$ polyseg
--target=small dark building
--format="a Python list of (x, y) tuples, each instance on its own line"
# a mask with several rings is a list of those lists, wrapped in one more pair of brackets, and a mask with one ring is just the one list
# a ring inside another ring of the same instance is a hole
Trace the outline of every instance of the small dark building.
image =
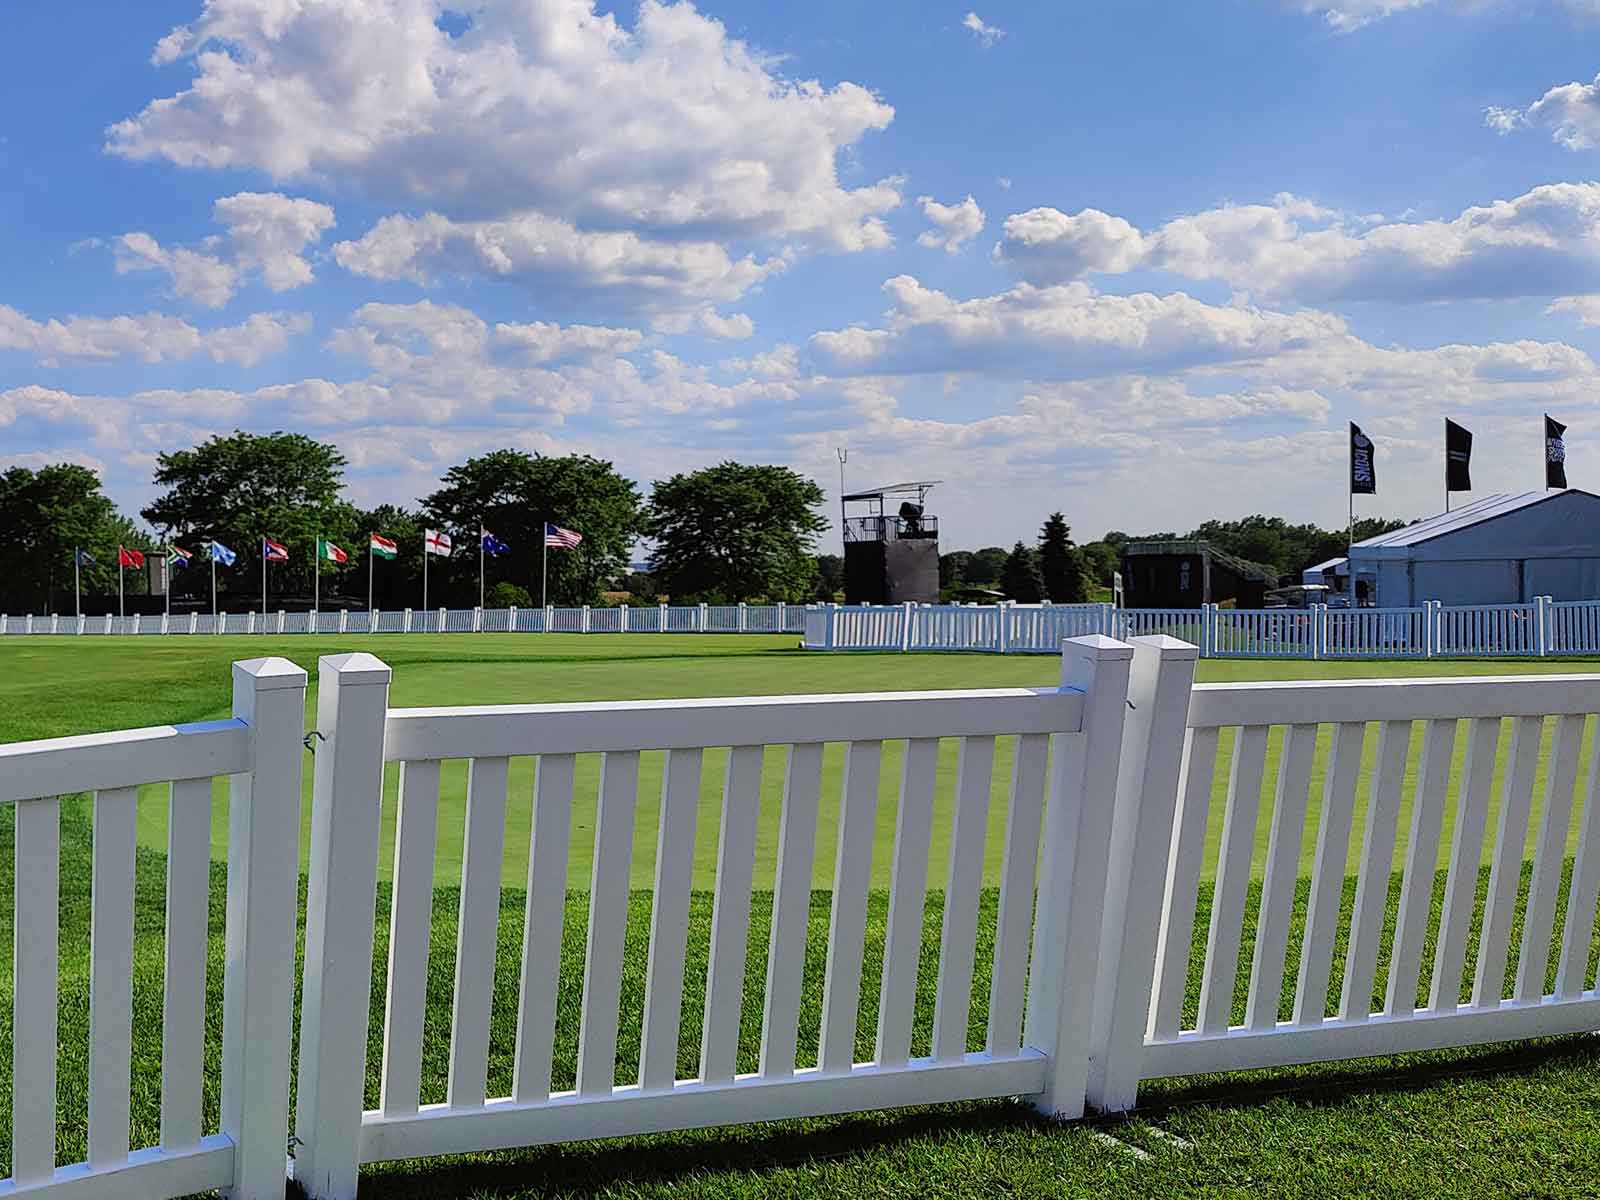
[(1237, 608), (1263, 608), (1267, 591), (1277, 587), (1277, 576), (1267, 568), (1219, 550), (1202, 540), (1128, 542), (1123, 551), (1124, 605), (1130, 608), (1198, 608), (1204, 604), (1232, 601)]
[[(859, 604), (934, 603), (939, 598), (938, 518), (924, 513), (925, 496), (937, 481), (901, 483), (844, 496), (844, 579), (846, 603)], [(851, 504), (862, 506), (864, 511), (851, 515)]]

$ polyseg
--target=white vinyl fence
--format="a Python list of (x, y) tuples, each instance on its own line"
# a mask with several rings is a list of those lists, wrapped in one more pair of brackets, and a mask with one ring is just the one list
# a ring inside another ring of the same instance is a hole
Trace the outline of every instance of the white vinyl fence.
[(620, 606), (616, 607), (404, 610), (395, 611), (251, 612), (230, 613), (75, 616), (70, 614), (0, 615), (0, 635), (146, 635), (296, 633), (547, 632), (580, 633), (805, 633), (807, 607), (781, 603), (773, 605)]
[(1305, 609), (1234, 610), (1211, 605), (1193, 609), (1118, 609), (1108, 605), (824, 605), (808, 607), (803, 627), (805, 648), (826, 650), (971, 651), (1002, 653), (1057, 653), (1064, 638), (1092, 633), (1121, 638), (1166, 634), (1195, 644), (1203, 657), (1232, 658), (1349, 659), (1461, 657), (1535, 657), (1600, 653), (1600, 601), (1558, 602), (1542, 596), (1529, 604), (1446, 607), (1434, 602), (1402, 609), (1338, 609), (1320, 605)]
[[(1600, 675), (1193, 685), (1197, 647), (1163, 634), (1124, 643), (1095, 634), (1066, 642), (1059, 688), (390, 709), (390, 668), (367, 653), (320, 660), (299, 1049), (293, 1175), (318, 1200), (354, 1198), (361, 1164), (683, 1128), (1015, 1095), (1058, 1117), (1133, 1106), (1142, 1079), (1422, 1050), (1588, 1030), (1600, 1023), (1600, 998), (1587, 975), (1600, 881), (1600, 738), (1584, 753), (1586, 721), (1600, 706)], [(12, 1173), (0, 1194), (158, 1200), (216, 1188), (235, 1200), (276, 1200), (284, 1194), (302, 743), (306, 674), (281, 658), (235, 664), (231, 720), (0, 746), (0, 802), (16, 805)], [(56, 1167), (60, 801), (93, 792), (92, 920), (86, 1162)], [(160, 1145), (130, 1148), (133, 869), (139, 788), (170, 782)], [(423, 1045), (442, 773), (464, 764), (467, 786), (445, 1100), (424, 1104)], [(599, 758), (574, 1087), (553, 1091), (563, 926), (581, 761)], [(230, 776), (220, 1129), (202, 1130), (210, 793), (213, 777)], [(756, 1071), (737, 1072), (764, 763), (781, 760), (785, 771)], [(491, 1026), (503, 855), (512, 786), (533, 789), (515, 1029)], [(842, 759), (817, 1057), (802, 1062), (798, 1025), (826, 753)], [(638, 806), (660, 803), (638, 1067), (619, 1050), (632, 848)], [(858, 1031), (881, 770), (887, 753), (900, 762), (876, 1028)], [(684, 993), (699, 802), (706, 774), (722, 763), (704, 1005)], [(980, 901), (993, 778), (1001, 748), (1011, 760), (991, 964), (979, 971)], [(942, 881), (934, 1011), (924, 1054), (912, 1038), (930, 866)], [(385, 765), (399, 764), (387, 962), (373, 962)], [(373, 968), (385, 977), (378, 1107), (363, 1104)], [(699, 1062), (680, 1079), (680, 1030), (688, 1007), (702, 1011)], [(930, 862), (936, 789), (950, 788), (947, 858)], [(515, 1039), (509, 1095), (489, 1096), (489, 1058)], [(1316, 845), (1304, 917), (1295, 913), (1301, 845)], [(1402, 813), (1408, 813), (1397, 912), (1387, 906)], [(987, 1023), (974, 1029), (975, 979), (988, 973)], [(1436, 863), (1449, 862), (1440, 917), (1430, 915)], [(1576, 818), (1576, 861), (1562, 908), (1564, 853)], [(1492, 864), (1481, 922), (1473, 909), (1482, 858)], [(1529, 828), (1535, 847), (1526, 902), (1518, 901)], [(960, 748), (941, 786), (941, 740)], [(1349, 919), (1340, 902), (1351, 872), (1358, 882)]]
[[(270, 658), (234, 664), (232, 719), (0, 746), (0, 803), (15, 805), (15, 937), (11, 1030), (12, 1174), (0, 1194), (66, 1198), (169, 1197), (215, 1189), (250, 1200), (281, 1199), (287, 1126), (287, 1082), (294, 961), (302, 735), (307, 675), (287, 660)], [(167, 788), (168, 822), (160, 1144), (130, 1147), (136, 807), (142, 786)], [(92, 878), (90, 1044), (67, 1052), (69, 1060), (87, 1052), (87, 1159), (57, 1167), (58, 919), (61, 873), (86, 871)], [(230, 775), (225, 995), (222, 1016), (220, 1131), (202, 1130), (212, 779)], [(60, 796), (92, 792), (92, 863), (60, 862)]]

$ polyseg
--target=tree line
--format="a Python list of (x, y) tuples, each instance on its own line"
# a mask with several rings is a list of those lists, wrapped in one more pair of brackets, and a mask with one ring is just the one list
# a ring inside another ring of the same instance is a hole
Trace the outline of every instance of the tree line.
[[(287, 547), (291, 560), (271, 566), (271, 595), (288, 602), (311, 597), (315, 540), (327, 539), (348, 553), (347, 563), (321, 563), (321, 589), (326, 607), (366, 600), (369, 535), (395, 542), (397, 557), (373, 564), (373, 602), (380, 609), (419, 606), (425, 529), (449, 533), (456, 553), (429, 559), (429, 605), (465, 606), (477, 603), (480, 529), (489, 531), (507, 548), (483, 561), (489, 604), (538, 603), (546, 522), (582, 533), (580, 546), (548, 552), (548, 595), (552, 605), (596, 604), (629, 574), (629, 556), (641, 537), (653, 542), (650, 586), (678, 602), (805, 601), (816, 596), (815, 541), (828, 523), (815, 512), (825, 497), (816, 483), (784, 467), (729, 462), (655, 481), (648, 498), (607, 461), (588, 455), (551, 456), (505, 448), (470, 458), (445, 472), (437, 488), (411, 508), (390, 503), (363, 510), (345, 495), (346, 460), (336, 447), (297, 433), (235, 433), (158, 456), (154, 479), (159, 495), (139, 513), (151, 530), (141, 530), (105, 496), (93, 471), (72, 465), (9, 469), (0, 478), (0, 611), (70, 610), (75, 549), (84, 549), (95, 560), (81, 568), (84, 594), (116, 594), (118, 545), (154, 552), (174, 543), (194, 554), (188, 567), (169, 573), (174, 604), (210, 598), (211, 573), (207, 550), (214, 541), (237, 553), (236, 565), (217, 568), (219, 592), (236, 608), (260, 601), (262, 538)], [(145, 590), (135, 575), (128, 576), (130, 594)]]

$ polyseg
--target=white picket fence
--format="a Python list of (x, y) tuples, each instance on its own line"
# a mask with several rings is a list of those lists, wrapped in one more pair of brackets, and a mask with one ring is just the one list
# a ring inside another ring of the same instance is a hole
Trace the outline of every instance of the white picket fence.
[[(1059, 688), (405, 709), (388, 707), (389, 667), (367, 653), (320, 660), (293, 1173), (313, 1198), (354, 1197), (361, 1164), (720, 1124), (1015, 1095), (1061, 1117), (1133, 1106), (1141, 1079), (1401, 1052), (1595, 1029), (1600, 1005), (1586, 972), (1600, 886), (1600, 749), (1592, 749), (1576, 796), (1586, 718), (1600, 708), (1600, 676), (1193, 685), (1197, 647), (1161, 634), (1125, 643), (1096, 634), (1067, 641)], [(232, 720), (0, 747), (0, 801), (17, 805), (12, 1174), (5, 1195), (166, 1198), (217, 1187), (238, 1200), (283, 1196), (287, 1108), (305, 672), (280, 659), (237, 664)], [(55, 1167), (59, 800), (94, 791), (87, 1160)], [(160, 1145), (129, 1150), (134, 806), (141, 786), (171, 780)], [(442, 769), (465, 762), (467, 785), (445, 1101), (422, 1104), (425, 1005)], [(492, 1004), (509, 781), (535, 767), (511, 1092), (489, 1097)], [(574, 1088), (552, 1091), (563, 917), (581, 756), (600, 756)], [(231, 775), (220, 1130), (201, 1131), (210, 779)], [(785, 768), (757, 1070), (737, 1072), (764, 762), (780, 756)], [(677, 1070), (702, 775), (724, 760), (699, 1062), (692, 1079)], [(634, 818), (640, 804), (660, 803), (638, 1071), (617, 1081)], [(843, 759), (817, 1061), (800, 1062), (798, 1025), (827, 746)], [(881, 768), (887, 751), (901, 760), (876, 1029), (858, 1031)], [(942, 738), (960, 744), (944, 783), (952, 797), (929, 1052), (913, 1056), (913, 1028)], [(378, 1108), (363, 1105), (385, 765), (399, 764)], [(1011, 757), (986, 1025), (972, 1029), (983, 866), (996, 761)], [(1426, 1001), (1417, 1003), (1448, 792), (1456, 793), (1449, 871)], [(1506, 979), (1534, 786), (1547, 724), (1550, 743), (1516, 972)], [(1411, 821), (1388, 971), (1379, 954), (1400, 812)], [(1352, 832), (1363, 821), (1340, 995), (1329, 998)], [(1581, 806), (1575, 866), (1550, 988), (1545, 987), (1572, 809)], [(1463, 978), (1481, 855), (1493, 863), (1472, 978)], [(1305, 823), (1315, 822), (1315, 859), (1303, 929), (1293, 915)], [(1511, 726), (1495, 825), (1485, 840), (1501, 725)], [(1185, 1011), (1197, 918), (1205, 925), (1198, 1005)], [(1259, 904), (1249, 903), (1258, 829), (1269, 831)], [(663, 756), (659, 797), (641, 793), (643, 756)], [(1253, 945), (1242, 1021), (1233, 1004), (1245, 944)], [(1214, 868), (1205, 862), (1215, 789), (1222, 837)], [(1376, 766), (1360, 797), (1368, 724), (1376, 724)], [(1450, 775), (1459, 721), (1468, 721), (1460, 785)], [(1423, 729), (1413, 785), (1405, 782), (1415, 722)], [(1196, 918), (1206, 873), (1214, 877), (1208, 917)], [(1285, 978), (1290, 936), (1300, 937), (1297, 973)]]
[(807, 608), (781, 603), (773, 605), (724, 605), (582, 607), (576, 608), (445, 609), (382, 611), (262, 612), (75, 616), (71, 614), (0, 615), (0, 635), (139, 635), (327, 633), (517, 632), (608, 633), (804, 633)]
[(1542, 596), (1529, 604), (1446, 607), (1435, 602), (1401, 609), (1338, 609), (1320, 605), (1305, 609), (1234, 610), (1208, 605), (1194, 609), (1118, 609), (1108, 605), (823, 605), (807, 608), (803, 626), (805, 648), (822, 650), (969, 651), (1004, 653), (1057, 653), (1064, 638), (1092, 633), (1122, 638), (1162, 634), (1195, 643), (1203, 657), (1325, 659), (1469, 657), (1535, 657), (1600, 653), (1600, 601), (1558, 602)]

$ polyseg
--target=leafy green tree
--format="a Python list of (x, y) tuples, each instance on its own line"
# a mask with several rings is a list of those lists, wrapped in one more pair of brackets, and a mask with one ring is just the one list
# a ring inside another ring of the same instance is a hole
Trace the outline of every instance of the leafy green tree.
[[(240, 555), (236, 566), (218, 571), (221, 591), (255, 593), (260, 585), (260, 547), (263, 536), (285, 545), (291, 556), (288, 564), (275, 564), (271, 579), (275, 594), (294, 589), (311, 595), (315, 539), (329, 539), (352, 553), (349, 567), (338, 569), (323, 563), (323, 586), (330, 596), (343, 582), (339, 576), (356, 568), (355, 538), (359, 525), (357, 510), (341, 496), (346, 460), (335, 447), (298, 433), (251, 434), (236, 430), (232, 435), (215, 436), (193, 448), (158, 455), (154, 483), (164, 490), (141, 514), (167, 538), (193, 549), (217, 539)], [(209, 586), (209, 575), (191, 568), (183, 581), (187, 587)]]
[(987, 547), (972, 553), (962, 582), (975, 586), (993, 587), (1001, 582), (1008, 556), (1006, 551), (999, 547)]
[[(117, 587), (117, 545), (143, 549), (151, 544), (102, 492), (99, 478), (92, 470), (77, 464), (55, 464), (34, 470), (18, 466), (0, 474), (0, 610), (29, 612), (73, 611), (73, 551), (85, 551), (96, 560), (80, 569), (83, 594), (115, 594)], [(129, 593), (143, 593), (148, 587), (143, 574), (130, 574), (126, 580)]]
[(816, 511), (825, 498), (819, 485), (787, 468), (730, 462), (653, 483), (648, 532), (656, 544), (653, 564), (665, 590), (675, 597), (713, 597), (726, 602), (765, 600), (799, 601), (813, 594), (815, 537), (829, 525)]
[(584, 539), (577, 549), (551, 549), (548, 554), (549, 603), (560, 605), (596, 604), (603, 586), (625, 573), (632, 549), (645, 525), (637, 486), (617, 473), (611, 463), (588, 455), (548, 456), (504, 448), (468, 460), (445, 473), (440, 488), (424, 500), (424, 512), (429, 525), (450, 531), (457, 549), (450, 560), (437, 559), (430, 565), (430, 606), (445, 602), (447, 595), (459, 603), (477, 603), (479, 529), (486, 529), (509, 547), (505, 554), (484, 558), (487, 585), (505, 581), (525, 587), (536, 604), (539, 600), (546, 521), (579, 532)]
[(487, 590), (485, 602), (487, 607), (493, 609), (507, 609), (512, 607), (525, 608), (534, 606), (534, 602), (526, 589), (514, 584), (502, 581)]
[(832, 554), (818, 554), (816, 558), (816, 583), (814, 595), (817, 600), (824, 602), (834, 601), (844, 588), (843, 556)]
[(1040, 576), (1038, 557), (1035, 551), (1018, 541), (1006, 558), (1000, 577), (1000, 589), (1008, 599), (1021, 603), (1038, 603), (1043, 597), (1043, 582)]
[(1060, 511), (1051, 514), (1041, 529), (1038, 554), (1038, 564), (1045, 595), (1054, 603), (1082, 603), (1088, 598), (1083, 565), (1077, 548), (1071, 540), (1070, 529)]
[(941, 589), (955, 587), (968, 581), (968, 575), (974, 555), (971, 551), (959, 550), (940, 555), (939, 560), (939, 580)]
[(1078, 546), (1079, 556), (1085, 572), (1096, 586), (1107, 588), (1112, 586), (1114, 573), (1120, 570), (1122, 543), (1101, 540)]

